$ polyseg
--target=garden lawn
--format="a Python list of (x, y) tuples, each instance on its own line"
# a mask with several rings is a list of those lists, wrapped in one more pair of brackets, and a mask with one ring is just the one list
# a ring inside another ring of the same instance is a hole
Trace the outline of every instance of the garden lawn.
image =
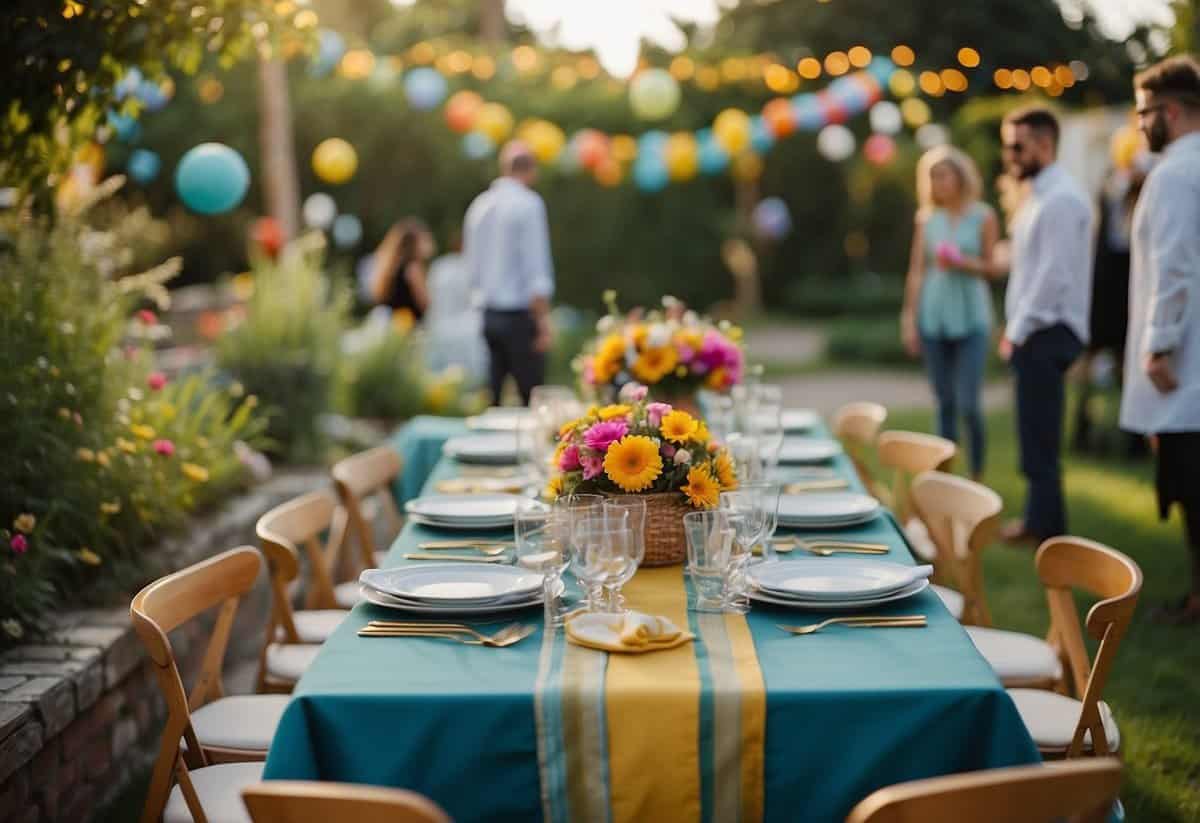
[[(1168, 523), (1159, 522), (1150, 461), (1135, 463), (1068, 455), (1064, 462), (1070, 533), (1102, 542), (1130, 555), (1141, 567), (1146, 579), (1130, 630), (1121, 645), (1104, 695), (1119, 722), (1126, 772), (1121, 796), (1131, 823), (1200, 820), (1200, 626), (1181, 628), (1160, 626), (1149, 620), (1152, 608), (1183, 593), (1188, 579), (1187, 551), (1177, 511)], [(1049, 621), (1045, 599), (1036, 577), (1032, 551), (997, 545), (986, 550), (984, 560), (987, 597), (997, 627), (1044, 634)], [(989, 454), (984, 481), (1005, 499), (1006, 515), (1019, 515), (1024, 498), (1024, 485), (1019, 468), (1012, 414), (1005, 412), (988, 415)], [(893, 413), (886, 428), (931, 431), (934, 424), (932, 411)], [(1081, 599), (1081, 610), (1092, 601)]]

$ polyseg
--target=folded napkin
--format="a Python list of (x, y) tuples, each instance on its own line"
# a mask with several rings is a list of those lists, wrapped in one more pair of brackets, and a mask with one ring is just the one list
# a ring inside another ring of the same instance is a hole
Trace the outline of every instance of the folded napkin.
[(694, 640), (694, 634), (680, 630), (669, 618), (634, 612), (625, 615), (596, 613), (585, 613), (569, 619), (566, 624), (567, 639), (579, 645), (611, 652), (638, 653), (672, 648)]
[(931, 577), (934, 571), (934, 567), (931, 565), (925, 564), (927, 565), (920, 565), (913, 568), (910, 573), (910, 579), (912, 582)]

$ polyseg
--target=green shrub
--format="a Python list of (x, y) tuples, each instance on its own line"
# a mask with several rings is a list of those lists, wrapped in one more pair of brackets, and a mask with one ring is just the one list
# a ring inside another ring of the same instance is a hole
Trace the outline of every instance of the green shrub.
[(277, 262), (263, 257), (253, 261), (253, 292), (245, 305), (243, 318), (217, 341), (217, 363), (249, 392), (261, 397), (269, 415), (268, 434), (273, 450), (291, 460), (320, 460), (324, 445), (318, 418), (331, 409), (341, 356), (341, 336), (347, 327), (352, 296), (342, 281), (329, 278), (323, 271), (325, 245), (323, 236), (315, 232), (300, 238), (281, 253)]
[(839, 319), (828, 326), (826, 356), (833, 362), (850, 364), (879, 366), (892, 365), (916, 366), (919, 362), (909, 357), (901, 341), (898, 315)]
[(847, 315), (858, 317), (899, 314), (904, 292), (904, 279), (899, 276), (884, 276), (871, 274), (852, 277), (808, 277), (795, 280), (787, 289), (784, 299), (785, 307), (789, 314), (818, 318), (840, 317)]

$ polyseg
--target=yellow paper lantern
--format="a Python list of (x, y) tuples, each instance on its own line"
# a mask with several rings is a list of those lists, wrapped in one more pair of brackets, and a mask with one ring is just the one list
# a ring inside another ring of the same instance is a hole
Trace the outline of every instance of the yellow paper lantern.
[(611, 155), (604, 159), (596, 168), (594, 172), (596, 181), (601, 185), (608, 188), (614, 187), (620, 184), (623, 178), (621, 165)]
[(902, 116), (906, 124), (912, 128), (917, 128), (929, 122), (931, 118), (931, 110), (927, 103), (920, 98), (912, 97), (901, 102), (900, 107)]
[(731, 167), (731, 172), (735, 180), (745, 183), (753, 182), (759, 179), (763, 173), (764, 165), (762, 158), (757, 154), (751, 151), (741, 153), (734, 158)]
[(536, 120), (531, 122), (521, 130), (520, 135), (540, 162), (545, 163), (550, 163), (557, 159), (565, 144), (565, 135), (559, 127), (545, 120)]
[(730, 156), (736, 156), (746, 149), (750, 144), (752, 129), (751, 121), (748, 115), (740, 110), (731, 108), (721, 112), (714, 121), (713, 128), (714, 137)]
[(620, 163), (628, 163), (633, 161), (637, 155), (637, 141), (632, 136), (625, 134), (612, 135), (610, 142), (610, 155), (612, 159)]
[(320, 143), (313, 152), (312, 159), (313, 170), (320, 179), (331, 184), (344, 183), (353, 176), (357, 168), (357, 155), (352, 145), (341, 138), (330, 138)]
[(916, 90), (916, 81), (912, 73), (904, 69), (896, 69), (888, 79), (888, 86), (893, 95), (901, 98), (910, 96)]
[(695, 138), (690, 132), (677, 132), (667, 139), (664, 149), (664, 159), (670, 179), (677, 181), (686, 181), (691, 179), (696, 175), (698, 168), (698, 150)]
[(481, 132), (498, 145), (504, 141), (512, 131), (514, 122), (512, 115), (506, 107), (499, 103), (489, 102), (480, 107), (475, 122), (475, 129)]
[(1124, 126), (1113, 134), (1110, 145), (1112, 162), (1119, 169), (1128, 169), (1132, 167), (1136, 157), (1143, 147), (1141, 134), (1135, 129), (1128, 126)]

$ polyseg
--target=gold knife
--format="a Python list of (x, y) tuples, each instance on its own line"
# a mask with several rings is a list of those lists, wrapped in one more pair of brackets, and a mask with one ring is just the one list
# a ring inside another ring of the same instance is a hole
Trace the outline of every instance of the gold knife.
[(502, 563), (505, 562), (505, 558), (497, 556), (493, 557), (470, 556), (441, 554), (428, 552), (412, 552), (403, 555), (404, 559), (413, 560), (432, 560), (448, 562)]
[(472, 540), (460, 539), (456, 540), (426, 541), (418, 543), (418, 548), (422, 550), (433, 550), (501, 546), (511, 546), (511, 541), (492, 539), (484, 539)]
[(814, 491), (839, 490), (849, 488), (849, 481), (838, 479), (831, 479), (829, 480), (816, 480), (795, 482), (787, 484), (784, 489), (784, 493), (789, 494), (795, 494)]

